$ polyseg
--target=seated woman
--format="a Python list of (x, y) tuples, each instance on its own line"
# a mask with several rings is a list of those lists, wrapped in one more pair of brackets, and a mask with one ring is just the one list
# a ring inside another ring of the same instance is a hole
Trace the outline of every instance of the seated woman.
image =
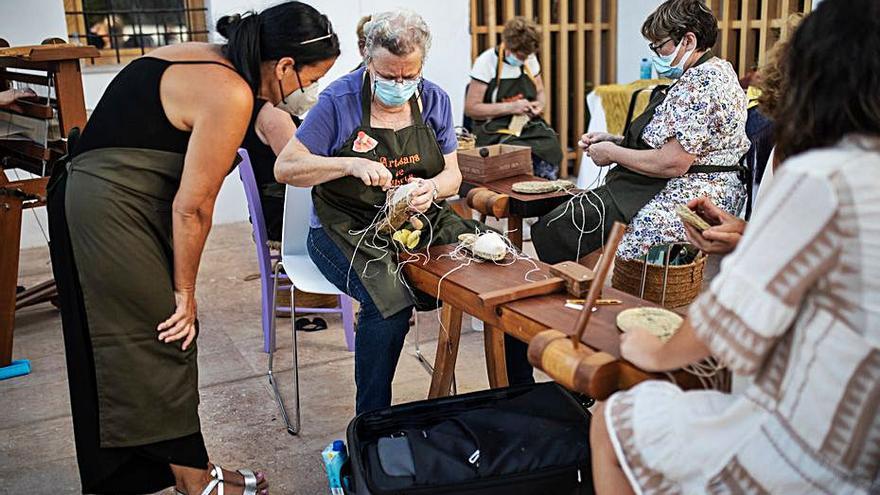
[[(688, 202), (688, 206), (712, 226), (700, 232), (690, 225), (684, 224), (687, 240), (707, 254), (726, 255), (733, 251), (741, 238), (747, 225), (746, 221), (721, 209), (705, 196)], [(761, 111), (772, 123), (778, 119), (777, 111), (783, 95), (787, 92), (787, 80), (781, 63), (785, 57), (791, 37), (804, 17), (800, 14), (793, 14), (787, 21), (787, 34), (782, 36), (767, 54), (767, 63), (758, 70), (756, 86), (761, 93), (758, 99)], [(757, 168), (752, 172), (761, 176), (756, 185), (760, 186), (754, 197), (753, 209), (761, 204), (772, 183), (775, 170), (780, 162), (772, 150), (763, 169)]]
[[(513, 145), (527, 146), (531, 148), (535, 175), (551, 179), (557, 179), (562, 158), (561, 146), (556, 132), (541, 118), (545, 103), (543, 82), (540, 77), (540, 65), (536, 56), (540, 42), (540, 34), (535, 23), (522, 17), (514, 17), (505, 24), (501, 45), (487, 50), (477, 57), (471, 71), (465, 104), (465, 114), (473, 119), (477, 147), (501, 143)], [(509, 130), (513, 116), (524, 116), (528, 119), (518, 136)]]
[(582, 137), (582, 144), (598, 166), (618, 165), (608, 172), (605, 185), (589, 192), (582, 199), (565, 203), (541, 219), (532, 229), (532, 237), (538, 256), (549, 264), (576, 259), (598, 249), (615, 220), (630, 225), (617, 253), (628, 259), (642, 258), (652, 245), (683, 240), (685, 235), (681, 222), (675, 213), (676, 206), (702, 196), (710, 197), (727, 212), (736, 213), (743, 205), (745, 190), (737, 174), (739, 161), (750, 145), (745, 132), (746, 114), (746, 97), (730, 64), (713, 56), (711, 49), (717, 38), (717, 20), (702, 0), (667, 0), (649, 16), (641, 28), (655, 54), (653, 62), (659, 76), (679, 79), (664, 93), (659, 93), (640, 116), (635, 119), (624, 137), (592, 132)]
[(255, 175), (268, 236), (270, 243), (281, 243), (285, 187), (275, 180), (274, 167), (277, 157), (294, 135), (300, 118), (316, 103), (319, 87), (317, 83), (298, 90), (287, 96), (277, 105), (259, 97), (255, 99), (251, 121), (242, 144), (243, 148), (247, 150)]
[(621, 341), (621, 356), (641, 368), (654, 371), (677, 369), (713, 354), (735, 372), (755, 377), (744, 394), (734, 396), (714, 391), (683, 391), (669, 382), (651, 381), (612, 396), (596, 413), (590, 432), (596, 493), (876, 493), (880, 477), (880, 307), (876, 302), (880, 287), (880, 109), (880, 36), (880, 3), (873, 0), (824, 0), (795, 33), (784, 66), (790, 86), (779, 106), (777, 150), (785, 160), (737, 249), (726, 259), (710, 290), (695, 302), (680, 330), (665, 345), (644, 330), (626, 334)]
[[(308, 242), (309, 255), (328, 280), (361, 303), (355, 347), (356, 412), (386, 407), (391, 404), (391, 384), (417, 296), (394, 274), (397, 266), (393, 247), (379, 249), (380, 242), (361, 242), (365, 235), (372, 241), (378, 208), (386, 202), (386, 189), (412, 181), (419, 185), (411, 194), (410, 208), (425, 216), (424, 234), (415, 249), (424, 248), (430, 236), (433, 245), (455, 243), (459, 234), (485, 228), (476, 222), (460, 218), (439, 200), (457, 194), (461, 180), (455, 151), (457, 146), (448, 94), (421, 76), (430, 41), (429, 29), (422, 18), (413, 12), (396, 11), (376, 14), (366, 26), (366, 66), (340, 78), (323, 91), (316, 106), (279, 157), (275, 170), (279, 181), (302, 187), (314, 186), (312, 197), (314, 208)], [(512, 383), (532, 381), (524, 344), (507, 339), (509, 379)]]

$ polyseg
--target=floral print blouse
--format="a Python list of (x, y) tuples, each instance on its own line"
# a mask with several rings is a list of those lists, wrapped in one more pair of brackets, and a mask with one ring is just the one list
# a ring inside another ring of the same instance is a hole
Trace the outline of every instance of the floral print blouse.
[(737, 76), (729, 62), (715, 57), (695, 67), (688, 69), (670, 89), (664, 102), (656, 109), (655, 116), (646, 127), (643, 136), (646, 143), (655, 148), (661, 148), (670, 138), (676, 138), (687, 152), (697, 157), (693, 165), (705, 165), (724, 166), (736, 165), (750, 146), (745, 130), (747, 103), (745, 92), (740, 86)]

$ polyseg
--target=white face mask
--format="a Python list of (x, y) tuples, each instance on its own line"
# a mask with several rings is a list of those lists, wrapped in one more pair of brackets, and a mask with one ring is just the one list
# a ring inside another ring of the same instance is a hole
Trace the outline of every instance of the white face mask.
[(281, 100), (275, 107), (281, 109), (290, 114), (296, 116), (301, 116), (317, 103), (320, 90), (318, 83), (316, 82), (306, 87), (295, 91)]

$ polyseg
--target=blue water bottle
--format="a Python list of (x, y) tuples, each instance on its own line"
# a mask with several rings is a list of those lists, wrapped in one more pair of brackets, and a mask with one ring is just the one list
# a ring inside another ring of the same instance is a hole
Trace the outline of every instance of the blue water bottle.
[(322, 457), (328, 478), (329, 486), (331, 495), (343, 495), (344, 493), (342, 486), (341, 473), (342, 468), (348, 458), (348, 456), (345, 444), (342, 440), (335, 440), (332, 444), (328, 445), (322, 452)]
[(652, 64), (648, 58), (642, 58), (640, 65), (640, 79), (646, 80), (652, 78)]

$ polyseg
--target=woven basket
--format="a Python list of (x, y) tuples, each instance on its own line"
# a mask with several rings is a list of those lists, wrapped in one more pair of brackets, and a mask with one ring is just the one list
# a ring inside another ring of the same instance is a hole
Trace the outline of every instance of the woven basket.
[[(688, 265), (674, 266), (669, 266), (665, 299), (662, 305), (668, 308), (674, 308), (686, 305), (692, 302), (700, 292), (702, 287), (704, 269), (707, 257), (701, 252), (694, 261)], [(645, 262), (641, 260), (633, 260), (616, 257), (612, 281), (612, 287), (636, 296), (640, 295)], [(649, 264), (646, 277), (644, 293), (641, 298), (660, 304), (663, 294), (663, 285), (665, 269), (664, 265)]]
[(457, 137), (458, 145), (458, 150), (471, 150), (475, 148), (475, 137), (472, 135), (463, 135)]

